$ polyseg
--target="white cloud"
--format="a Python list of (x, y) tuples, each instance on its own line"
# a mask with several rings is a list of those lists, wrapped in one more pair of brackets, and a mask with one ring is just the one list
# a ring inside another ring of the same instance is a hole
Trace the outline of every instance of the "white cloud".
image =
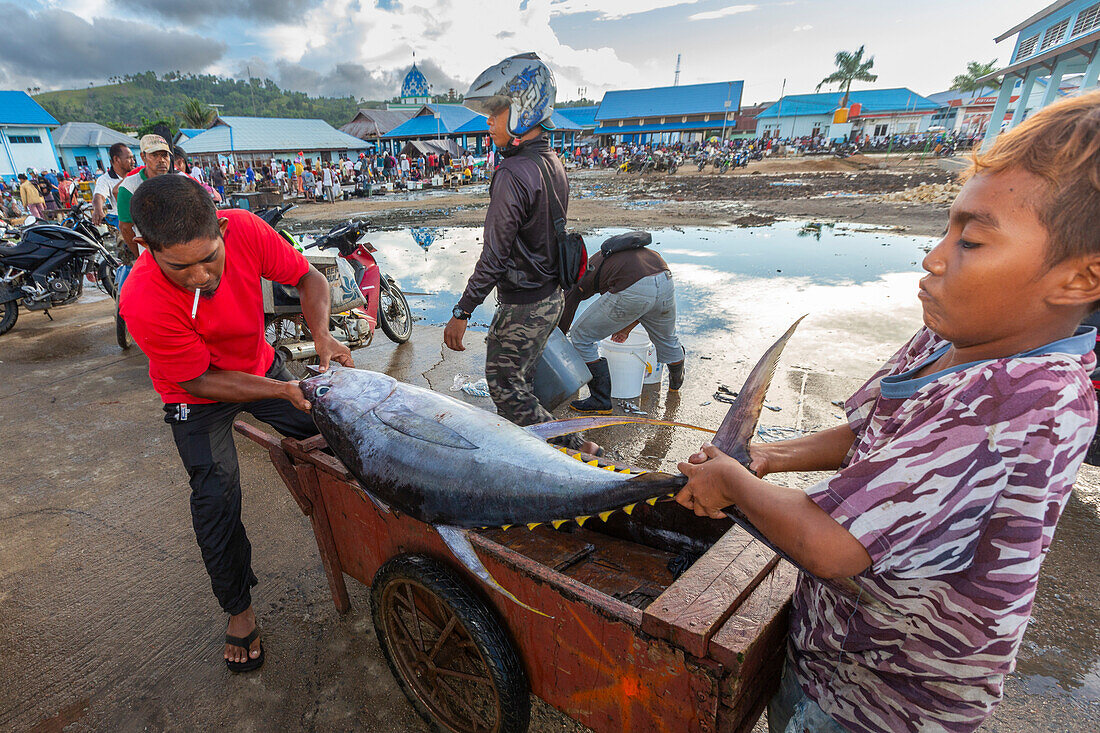
[[(376, 77), (386, 77), (390, 71), (408, 68), (414, 51), (417, 59), (433, 60), (451, 78), (466, 85), (484, 69), (508, 55), (535, 50), (556, 74), (560, 99), (575, 99), (577, 87), (587, 87), (590, 97), (612, 87), (646, 86), (647, 70), (622, 61), (611, 47), (576, 49), (561, 42), (549, 23), (552, 15), (558, 12), (551, 0), (531, 0), (523, 10), (514, 0), (481, 0), (478, 13), (446, 0), (402, 0), (400, 12), (390, 12), (352, 0), (325, 0), (294, 23), (285, 23), (258, 30), (270, 50), (272, 62), (282, 61), (299, 64), (326, 73), (338, 64), (359, 64)], [(641, 0), (652, 5), (660, 0)], [(612, 4), (609, 11), (616, 12), (619, 8)]]
[(713, 11), (709, 11), (698, 13), (688, 16), (688, 20), (693, 21), (718, 19), (724, 17), (749, 12), (756, 10), (759, 6), (752, 4), (746, 4), (742, 5), (733, 5)]
[(800, 25), (793, 28), (793, 32), (800, 32), (814, 29), (812, 25), (807, 24), (805, 25)]
[(568, 15), (584, 13), (598, 13), (597, 20), (613, 20), (675, 6), (696, 4), (699, 0), (551, 0), (550, 11), (551, 15)]

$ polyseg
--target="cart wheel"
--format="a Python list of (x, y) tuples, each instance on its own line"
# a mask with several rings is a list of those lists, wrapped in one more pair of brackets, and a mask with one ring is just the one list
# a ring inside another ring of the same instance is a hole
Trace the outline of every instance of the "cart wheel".
[(468, 589), (458, 577), (439, 562), (421, 556), (402, 555), (388, 561), (375, 575), (371, 593), (373, 622), (389, 667), (419, 715), (437, 730), (459, 733), (522, 733), (528, 729), (530, 711), (529, 684), (515, 649), (494, 613)]

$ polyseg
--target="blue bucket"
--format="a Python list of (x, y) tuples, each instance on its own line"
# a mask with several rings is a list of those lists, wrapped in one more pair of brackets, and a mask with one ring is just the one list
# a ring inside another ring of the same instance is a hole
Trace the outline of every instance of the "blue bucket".
[(545, 409), (552, 411), (575, 395), (581, 387), (593, 378), (586, 364), (559, 328), (554, 328), (536, 366), (533, 382), (533, 391)]

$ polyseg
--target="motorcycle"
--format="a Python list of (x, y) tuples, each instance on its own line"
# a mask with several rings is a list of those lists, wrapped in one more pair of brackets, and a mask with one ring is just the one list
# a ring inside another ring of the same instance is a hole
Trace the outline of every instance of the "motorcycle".
[[(276, 229), (291, 245), (307, 253), (307, 257), (328, 279), (332, 288), (332, 312), (329, 329), (332, 336), (354, 349), (371, 344), (376, 325), (395, 343), (406, 343), (412, 335), (412, 316), (406, 298), (393, 278), (382, 273), (374, 255), (377, 250), (368, 242), (359, 241), (366, 233), (366, 222), (354, 221), (336, 228), (303, 247), (288, 231)], [(264, 281), (265, 324), (267, 340), (282, 353), (288, 364), (311, 362), (317, 355), (295, 289)], [(293, 204), (258, 210), (256, 214), (274, 228)], [(337, 256), (308, 254), (311, 249), (337, 251)], [(292, 371), (304, 372), (304, 368), (292, 367)]]
[(93, 276), (112, 297), (116, 295), (115, 271), (122, 264), (102, 243), (82, 232), (56, 224), (41, 223), (28, 216), (17, 243), (11, 246), (0, 246), (0, 336), (10, 330), (16, 323), (20, 306), (29, 311), (43, 310), (50, 319), (49, 309), (75, 302), (82, 295), (85, 276)]

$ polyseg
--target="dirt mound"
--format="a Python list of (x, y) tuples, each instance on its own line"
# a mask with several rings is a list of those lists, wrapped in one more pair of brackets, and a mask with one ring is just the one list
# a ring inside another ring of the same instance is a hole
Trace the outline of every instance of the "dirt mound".
[(942, 205), (950, 205), (960, 192), (962, 185), (956, 182), (947, 182), (945, 183), (927, 183), (903, 190), (875, 197), (872, 201), (879, 202), (908, 203), (918, 203)]

